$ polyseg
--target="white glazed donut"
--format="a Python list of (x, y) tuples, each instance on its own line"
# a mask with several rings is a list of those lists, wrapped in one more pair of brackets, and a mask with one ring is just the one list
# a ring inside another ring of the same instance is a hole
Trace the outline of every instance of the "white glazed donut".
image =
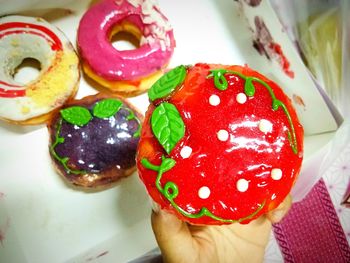
[[(80, 76), (79, 69), (79, 60), (71, 44), (61, 31), (52, 25), (40, 18), (20, 16), (5, 16), (0, 19), (0, 118), (7, 121), (18, 124), (36, 124), (45, 122), (49, 117), (52, 110), (60, 106), (67, 100), (75, 95), (77, 89)], [(24, 85), (15, 81), (13, 77), (15, 70), (22, 62), (25, 58), (32, 58), (38, 60), (41, 65), (41, 70), (38, 77), (34, 80)]]

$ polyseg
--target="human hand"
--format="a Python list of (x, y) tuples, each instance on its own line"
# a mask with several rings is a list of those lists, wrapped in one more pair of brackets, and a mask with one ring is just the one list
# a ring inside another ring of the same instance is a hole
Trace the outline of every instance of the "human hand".
[(272, 224), (280, 221), (291, 207), (291, 198), (289, 195), (276, 209), (261, 217), (245, 225), (237, 223), (219, 226), (199, 226), (191, 225), (178, 219), (175, 215), (168, 213), (163, 210), (152, 212), (152, 226), (154, 233), (165, 263), (180, 263), (184, 262), (189, 263), (209, 263), (217, 262), (221, 263), (230, 262), (263, 262), (265, 249), (269, 239)]

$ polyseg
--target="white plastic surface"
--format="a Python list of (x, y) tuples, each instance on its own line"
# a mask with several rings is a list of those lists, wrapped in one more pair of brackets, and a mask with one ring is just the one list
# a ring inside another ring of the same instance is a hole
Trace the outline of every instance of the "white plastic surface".
[[(48, 133), (45, 125), (30, 127), (16, 126), (1, 122), (0, 127), (0, 262), (31, 262), (35, 263), (84, 262), (125, 262), (137, 257), (157, 246), (150, 227), (150, 204), (144, 188), (136, 174), (124, 180), (116, 187), (104, 191), (94, 192), (85, 192), (72, 189), (54, 172), (48, 152)], [(236, 9), (235, 1), (219, 0), (180, 0), (176, 1), (160, 0), (160, 8), (167, 16), (173, 26), (177, 45), (170, 67), (180, 64), (192, 64), (198, 62), (230, 64), (244, 64), (249, 62), (249, 66), (254, 67), (252, 62), (255, 56), (262, 64), (261, 59), (251, 44), (251, 36), (244, 19)], [(89, 5), (89, 1), (69, 1), (56, 4), (70, 11), (60, 9), (53, 12), (35, 11), (35, 15), (41, 15), (60, 28), (74, 44), (79, 20)], [(305, 164), (332, 138), (333, 132), (325, 135), (306, 137)], [(54, 1), (47, 1), (41, 6), (35, 0), (31, 6), (30, 1), (0, 1), (0, 12), (5, 13), (29, 8), (52, 7)], [(82, 78), (77, 98), (98, 92)], [(146, 94), (130, 99), (141, 111), (145, 111), (148, 105), (148, 100)], [(270, 77), (279, 80), (278, 76), (282, 73), (270, 66), (267, 73)], [(334, 131), (334, 120), (327, 114), (328, 118), (319, 120), (329, 124), (326, 130)], [(321, 111), (328, 112), (325, 103), (316, 106)], [(315, 95), (315, 88), (310, 86), (309, 96)], [(315, 123), (314, 119), (302, 120)]]

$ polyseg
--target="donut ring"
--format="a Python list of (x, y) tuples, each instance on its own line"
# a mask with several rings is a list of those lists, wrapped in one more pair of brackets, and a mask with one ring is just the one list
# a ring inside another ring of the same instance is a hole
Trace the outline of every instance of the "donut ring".
[(135, 155), (140, 133), (140, 124), (143, 119), (143, 115), (131, 104), (121, 97), (107, 95), (98, 93), (98, 94), (87, 96), (78, 100), (71, 100), (63, 106), (60, 110), (56, 110), (47, 126), (50, 134), (50, 143), (49, 145), (50, 153), (54, 166), (59, 174), (69, 183), (77, 187), (93, 189), (103, 189), (113, 185), (123, 178), (131, 175), (136, 169)]
[[(78, 43), (79, 51), (83, 60), (83, 68), (86, 74), (103, 86), (124, 95), (135, 95), (143, 92), (149, 88), (161, 75), (161, 69), (167, 65), (172, 55), (175, 44), (172, 29), (164, 15), (159, 10), (159, 8), (154, 1), (134, 0), (105, 0), (89, 9), (82, 18), (79, 25), (78, 34)], [(140, 39), (140, 47), (133, 50), (126, 50), (120, 51), (113, 47), (110, 40), (113, 35), (121, 31), (128, 32)]]
[[(0, 119), (19, 124), (36, 124), (45, 122), (48, 118), (51, 111), (60, 106), (68, 99), (75, 95), (80, 75), (78, 58), (72, 46), (61, 31), (40, 18), (20, 16), (5, 16), (0, 19)], [(37, 60), (41, 63), (41, 71), (38, 78), (24, 85), (16, 82), (13, 77), (15, 70), (22, 62), (25, 58), (33, 58)]]
[(235, 66), (204, 64), (197, 64), (193, 66), (180, 66), (170, 71), (152, 86), (148, 93), (151, 103), (145, 117), (138, 148), (137, 159), (138, 172), (152, 199), (164, 209), (178, 216), (181, 220), (198, 225), (241, 223), (246, 223), (276, 208), (286, 198), (299, 174), (303, 157), (303, 129), (290, 100), (278, 85), (264, 76), (246, 66)]

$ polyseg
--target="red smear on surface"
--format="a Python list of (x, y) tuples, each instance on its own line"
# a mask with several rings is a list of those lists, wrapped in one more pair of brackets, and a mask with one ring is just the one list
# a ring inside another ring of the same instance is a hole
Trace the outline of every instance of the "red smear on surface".
[(90, 257), (86, 259), (86, 262), (90, 262), (103, 256), (104, 256), (109, 253), (109, 251), (105, 251), (101, 253), (94, 257), (95, 256)]
[(293, 96), (293, 100), (296, 104), (301, 106), (305, 108), (306, 106), (302, 98), (299, 96), (295, 94)]
[(10, 220), (8, 217), (4, 225), (0, 227), (0, 243), (4, 248), (4, 242), (6, 238), (6, 233), (10, 226)]
[(283, 70), (286, 74), (288, 76), (291, 78), (294, 78), (295, 74), (290, 68), (290, 63), (289, 61), (284, 54), (282, 49), (280, 45), (276, 43), (271, 43), (270, 46), (279, 57), (281, 60), (282, 68)]
[(109, 253), (108, 251), (103, 251), (105, 252), (100, 253), (96, 258), (102, 257), (103, 256)]

